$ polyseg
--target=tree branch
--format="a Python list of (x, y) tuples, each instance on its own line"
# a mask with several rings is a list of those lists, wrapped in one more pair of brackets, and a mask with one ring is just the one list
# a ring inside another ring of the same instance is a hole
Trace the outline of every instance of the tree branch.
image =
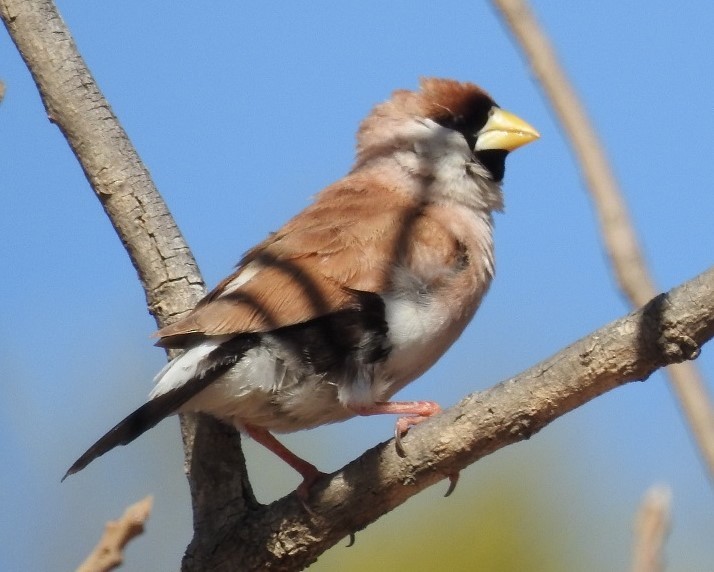
[(149, 310), (161, 325), (191, 309), (204, 293), (203, 284), (195, 262), (164, 202), (158, 193), (149, 174), (78, 52), (70, 34), (51, 1), (1, 0), (0, 15), (35, 81), (50, 120), (57, 125), (67, 140), (130, 257), (145, 291)]
[[(167, 207), (154, 185), (150, 175), (104, 97), (79, 53), (72, 37), (51, 0), (0, 0), (0, 16), (32, 75), (50, 119), (63, 133), (131, 259), (145, 292), (148, 308), (160, 327), (169, 323), (192, 309), (206, 291), (194, 259)], [(224, 514), (216, 508), (234, 507), (252, 499), (237, 432), (206, 416), (182, 415), (181, 426), (195, 518), (207, 526), (212, 514)]]
[(232, 570), (239, 561), (243, 570), (301, 570), (342, 538), (363, 528), (426, 487), (455, 473), (481, 458), (507, 445), (526, 439), (559, 417), (608, 391), (631, 381), (644, 380), (660, 367), (698, 356), (700, 346), (714, 336), (714, 267), (691, 281), (654, 299), (644, 307), (600, 329), (525, 372), (483, 392), (472, 394), (442, 414), (413, 428), (404, 439), (407, 458), (399, 457), (392, 441), (379, 445), (314, 486), (310, 504), (311, 512), (307, 512), (294, 493), (268, 506), (226, 522), (221, 534), (200, 547), (190, 546), (184, 561), (184, 570)]
[[(619, 286), (632, 307), (639, 307), (655, 296), (657, 290), (646, 263), (624, 199), (594, 127), (559, 61), (555, 51), (525, 0), (492, 0), (520, 45), (538, 80), (542, 86), (559, 120), (575, 154), (598, 215), (603, 242)], [(703, 461), (714, 484), (714, 409), (703, 379), (697, 367), (692, 362), (670, 366), (667, 372), (683, 413), (698, 444)]]
[[(421, 490), (506, 445), (529, 437), (560, 415), (625, 382), (645, 378), (659, 366), (695, 356), (698, 346), (714, 336), (714, 269), (695, 280), (588, 337), (532, 369), (485, 392), (470, 396), (437, 418), (413, 429), (404, 441), (409, 456), (400, 459), (391, 443), (378, 445), (314, 488), (309, 513), (293, 494), (264, 508), (256, 503), (244, 474), (244, 465), (234, 430), (203, 417), (184, 419), (183, 428), (194, 511), (195, 536), (184, 559), (183, 570), (234, 570), (238, 564), (244, 569), (295, 569), (305, 566), (341, 538), (364, 527)], [(132, 259), (147, 293), (148, 307), (160, 325), (190, 309), (203, 292), (201, 280), (190, 253), (149, 176), (92, 79), (52, 3), (46, 0), (0, 0), (0, 14), (34, 77), (50, 117), (62, 129)]]
[(76, 572), (108, 572), (118, 567), (123, 563), (124, 557), (123, 553), (126, 546), (132, 539), (143, 533), (145, 524), (150, 515), (153, 503), (153, 499), (149, 496), (128, 507), (118, 520), (108, 522), (105, 527), (105, 531), (97, 545), (89, 556), (78, 568)]
[(664, 486), (653, 486), (646, 492), (639, 507), (635, 521), (634, 534), (632, 572), (661, 572), (665, 569), (664, 562), (664, 544), (670, 528), (671, 492), (669, 488)]

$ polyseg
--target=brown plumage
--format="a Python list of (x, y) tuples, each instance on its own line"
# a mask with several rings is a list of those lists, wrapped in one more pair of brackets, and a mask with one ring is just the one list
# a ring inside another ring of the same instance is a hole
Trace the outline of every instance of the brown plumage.
[[(453, 267), (458, 251), (458, 241), (449, 227), (430, 215), (437, 207), (426, 207), (412, 197), (399, 195), (374, 186), (370, 188), (359, 186), (360, 175), (354, 175), (322, 191), (315, 203), (290, 221), (279, 231), (246, 253), (239, 265), (239, 269), (225, 279), (185, 318), (158, 331), (161, 347), (182, 347), (183, 337), (199, 334), (210, 336), (251, 332), (264, 332), (313, 319), (352, 307), (354, 300), (352, 291), (385, 292), (391, 287), (393, 262), (402, 260), (416, 267), (424, 257), (424, 263)], [(235, 290), (231, 288), (251, 264), (259, 268), (257, 275)], [(380, 200), (354, 199), (356, 194), (379, 195)]]
[(539, 137), (532, 127), (497, 106), (487, 93), (472, 84), (439, 79), (424, 79), (420, 91), (397, 90), (390, 100), (377, 106), (358, 128), (356, 165), (347, 176), (317, 194), (315, 202), (245, 254), (236, 271), (220, 283), (187, 317), (158, 331), (157, 345), (187, 350), (158, 373), (149, 401), (113, 428), (76, 461), (67, 474), (75, 472), (115, 446), (128, 443), (172, 412), (203, 411), (231, 423), (276, 453), (304, 477), (298, 491), (304, 500), (320, 471), (283, 447), (269, 432), (293, 431), (342, 420), (354, 415), (400, 414), (395, 430), (397, 439), (411, 426), (440, 411), (434, 402), (392, 402), (391, 396), (430, 367), (459, 336), (479, 306), (493, 275), (492, 212), (502, 209), (501, 181), (506, 153)]

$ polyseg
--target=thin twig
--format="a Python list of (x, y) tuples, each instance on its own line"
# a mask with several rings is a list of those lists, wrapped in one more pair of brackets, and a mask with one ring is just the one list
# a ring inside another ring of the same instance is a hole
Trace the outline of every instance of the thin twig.
[[(576, 155), (584, 178), (596, 208), (604, 244), (620, 288), (634, 308), (643, 305), (658, 292), (648, 269), (624, 200), (598, 136), (573, 87), (559, 61), (554, 49), (530, 9), (526, 0), (491, 0), (501, 13), (519, 43), (537, 78), (547, 95)], [(689, 362), (669, 367), (667, 371), (676, 396), (698, 444), (702, 459), (714, 484), (714, 408), (701, 375), (694, 364)]]
[(669, 531), (670, 521), (671, 491), (667, 486), (653, 486), (645, 493), (636, 516), (634, 528), (633, 557), (632, 572), (661, 572), (664, 568), (664, 543)]
[(106, 524), (104, 533), (96, 546), (84, 562), (77, 568), (77, 572), (107, 572), (120, 566), (124, 559), (124, 548), (134, 538), (143, 533), (145, 524), (150, 515), (153, 504), (153, 498), (149, 496), (127, 508), (122, 516), (117, 521), (110, 521)]

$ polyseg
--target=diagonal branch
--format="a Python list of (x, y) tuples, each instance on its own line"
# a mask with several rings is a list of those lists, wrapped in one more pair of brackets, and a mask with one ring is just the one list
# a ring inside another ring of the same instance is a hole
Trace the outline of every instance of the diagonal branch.
[(226, 523), (220, 535), (199, 546), (190, 546), (184, 561), (184, 570), (229, 571), (240, 561), (242, 570), (301, 570), (342, 538), (363, 528), (420, 491), (505, 446), (528, 438), (559, 417), (610, 390), (629, 382), (645, 379), (662, 366), (696, 357), (702, 344), (714, 337), (714, 267), (691, 281), (654, 299), (644, 307), (600, 329), (525, 372), (488, 390), (468, 396), (456, 406), (411, 430), (404, 440), (407, 458), (399, 457), (392, 441), (381, 444), (315, 485), (308, 513), (293, 494), (253, 513)]
[(664, 562), (664, 544), (669, 533), (671, 517), (671, 491), (667, 486), (660, 485), (651, 487), (644, 495), (637, 513), (634, 525), (634, 534), (632, 572), (661, 572), (665, 569)]
[(70, 146), (128, 253), (145, 290), (149, 310), (160, 325), (189, 310), (204, 293), (203, 284), (195, 262), (164, 202), (158, 193), (149, 174), (78, 52), (70, 34), (51, 1), (0, 0), (0, 15), (35, 81), (50, 120), (58, 126)]
[(90, 554), (75, 572), (108, 572), (122, 565), (124, 558), (124, 549), (131, 540), (144, 532), (144, 526), (150, 515), (154, 499), (150, 496), (129, 506), (118, 520), (108, 522), (105, 526), (105, 531), (98, 543)]
[[(70, 33), (51, 0), (0, 0), (0, 16), (32, 75), (51, 121), (59, 127), (79, 162), (90, 184), (121, 240), (136, 270), (146, 295), (148, 308), (161, 327), (190, 311), (205, 293), (203, 282), (193, 256), (151, 178), (80, 55)], [(183, 415), (181, 425), (195, 519), (205, 521), (212, 508), (232, 507), (252, 498), (237, 433), (216, 421), (204, 416)]]
[[(642, 306), (658, 292), (648, 269), (624, 200), (603, 148), (585, 110), (558, 59), (554, 49), (528, 6), (527, 0), (491, 0), (500, 11), (514, 36), (519, 43), (537, 78), (546, 93), (575, 153), (598, 216), (604, 245), (620, 288), (633, 307)], [(696, 440), (710, 477), (714, 483), (714, 408), (699, 370), (692, 363), (674, 364), (667, 370), (673, 389)]]

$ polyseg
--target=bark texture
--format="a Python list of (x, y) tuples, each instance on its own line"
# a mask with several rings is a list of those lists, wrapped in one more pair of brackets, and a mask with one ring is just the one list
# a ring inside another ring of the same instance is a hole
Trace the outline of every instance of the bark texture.
[[(161, 328), (190, 311), (205, 293), (205, 287), (194, 259), (165, 203), (155, 187), (150, 175), (90, 73), (56, 7), (50, 0), (0, 0), (0, 16), (34, 79), (50, 120), (58, 126), (78, 160), (89, 182), (130, 257), (146, 295), (148, 309)], [(195, 517), (210, 531), (206, 514), (214, 514), (211, 508), (232, 506), (238, 493), (251, 499), (238, 433), (209, 417), (184, 415), (180, 421)]]

